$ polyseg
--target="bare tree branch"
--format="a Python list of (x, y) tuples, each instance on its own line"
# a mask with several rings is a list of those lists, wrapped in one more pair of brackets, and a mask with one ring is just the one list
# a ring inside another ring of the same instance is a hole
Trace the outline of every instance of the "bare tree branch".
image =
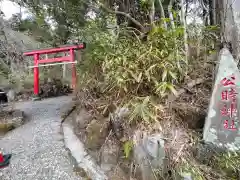
[(131, 16), (130, 14), (124, 12), (118, 11), (117, 10), (113, 11), (107, 8), (103, 5), (100, 6), (103, 8), (108, 12), (114, 14), (119, 14), (124, 16), (128, 18), (129, 19), (140, 28), (141, 32), (145, 32), (145, 29), (143, 25), (138, 21), (132, 17)]
[(203, 1), (204, 0), (199, 0), (200, 4), (205, 11), (206, 9), (207, 13), (209, 9), (208, 8)]

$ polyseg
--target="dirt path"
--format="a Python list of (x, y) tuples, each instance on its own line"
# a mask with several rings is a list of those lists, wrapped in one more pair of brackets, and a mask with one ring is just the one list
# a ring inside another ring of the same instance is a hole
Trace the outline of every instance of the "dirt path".
[(73, 165), (67, 151), (64, 146), (63, 137), (61, 130), (60, 108), (63, 109), (67, 104), (71, 102), (71, 97), (60, 97), (58, 98), (54, 98), (41, 101), (31, 102), (22, 102), (16, 104), (16, 108), (23, 110), (29, 118), (29, 122), (22, 126), (5, 135), (5, 137), (0, 140), (0, 147), (5, 152), (14, 154), (13, 155), (10, 166), (0, 170), (0, 179), (3, 180), (77, 180), (82, 179), (73, 172)]

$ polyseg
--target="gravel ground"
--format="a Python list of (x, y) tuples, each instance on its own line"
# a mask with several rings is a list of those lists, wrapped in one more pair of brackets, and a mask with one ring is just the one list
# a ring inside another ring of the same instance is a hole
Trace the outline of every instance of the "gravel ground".
[(71, 97), (60, 97), (56, 98), (53, 98), (40, 101), (30, 102), (21, 102), (16, 104), (15, 107), (24, 111), (29, 118), (29, 121), (24, 125), (6, 134), (0, 141), (0, 148), (2, 148), (4, 153), (12, 153), (13, 155), (10, 165), (6, 168), (0, 170), (0, 179), (3, 180), (81, 180), (82, 178), (77, 175), (73, 170), (73, 164), (68, 152), (64, 146), (63, 136), (61, 132), (61, 126), (60, 109), (62, 110), (67, 104), (71, 102)]

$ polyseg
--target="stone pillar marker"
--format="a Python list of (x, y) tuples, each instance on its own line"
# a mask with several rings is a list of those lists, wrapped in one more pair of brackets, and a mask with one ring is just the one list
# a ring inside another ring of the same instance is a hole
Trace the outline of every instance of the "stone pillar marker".
[(219, 52), (219, 64), (215, 82), (209, 107), (207, 116), (205, 122), (203, 138), (206, 143), (211, 143), (218, 147), (223, 148), (227, 148), (228, 150), (235, 151), (240, 150), (240, 73), (236, 63), (228, 49), (224, 48)]

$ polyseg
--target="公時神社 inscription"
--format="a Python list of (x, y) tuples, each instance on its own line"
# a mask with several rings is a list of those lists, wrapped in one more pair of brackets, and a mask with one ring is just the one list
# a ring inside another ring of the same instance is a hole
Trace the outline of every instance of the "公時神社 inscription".
[[(233, 75), (229, 77), (231, 78), (226, 78), (226, 76), (223, 80), (222, 78), (221, 85), (227, 88), (221, 92), (221, 99), (222, 103), (220, 105), (221, 107), (220, 112), (224, 119), (223, 127), (226, 129), (237, 131), (238, 120), (237, 113), (237, 105), (236, 96), (238, 93), (236, 92), (235, 85), (235, 79), (236, 79), (234, 75)], [(228, 105), (228, 104), (229, 104), (229, 108)], [(226, 103), (228, 102), (230, 103)]]
[(240, 73), (236, 63), (228, 49), (224, 48), (219, 52), (219, 64), (214, 86), (209, 106), (208, 113), (206, 118), (204, 127), (203, 140), (207, 143), (213, 144), (222, 148), (226, 148), (229, 150), (240, 150), (239, 121), (240, 117), (239, 113), (240, 93)]

